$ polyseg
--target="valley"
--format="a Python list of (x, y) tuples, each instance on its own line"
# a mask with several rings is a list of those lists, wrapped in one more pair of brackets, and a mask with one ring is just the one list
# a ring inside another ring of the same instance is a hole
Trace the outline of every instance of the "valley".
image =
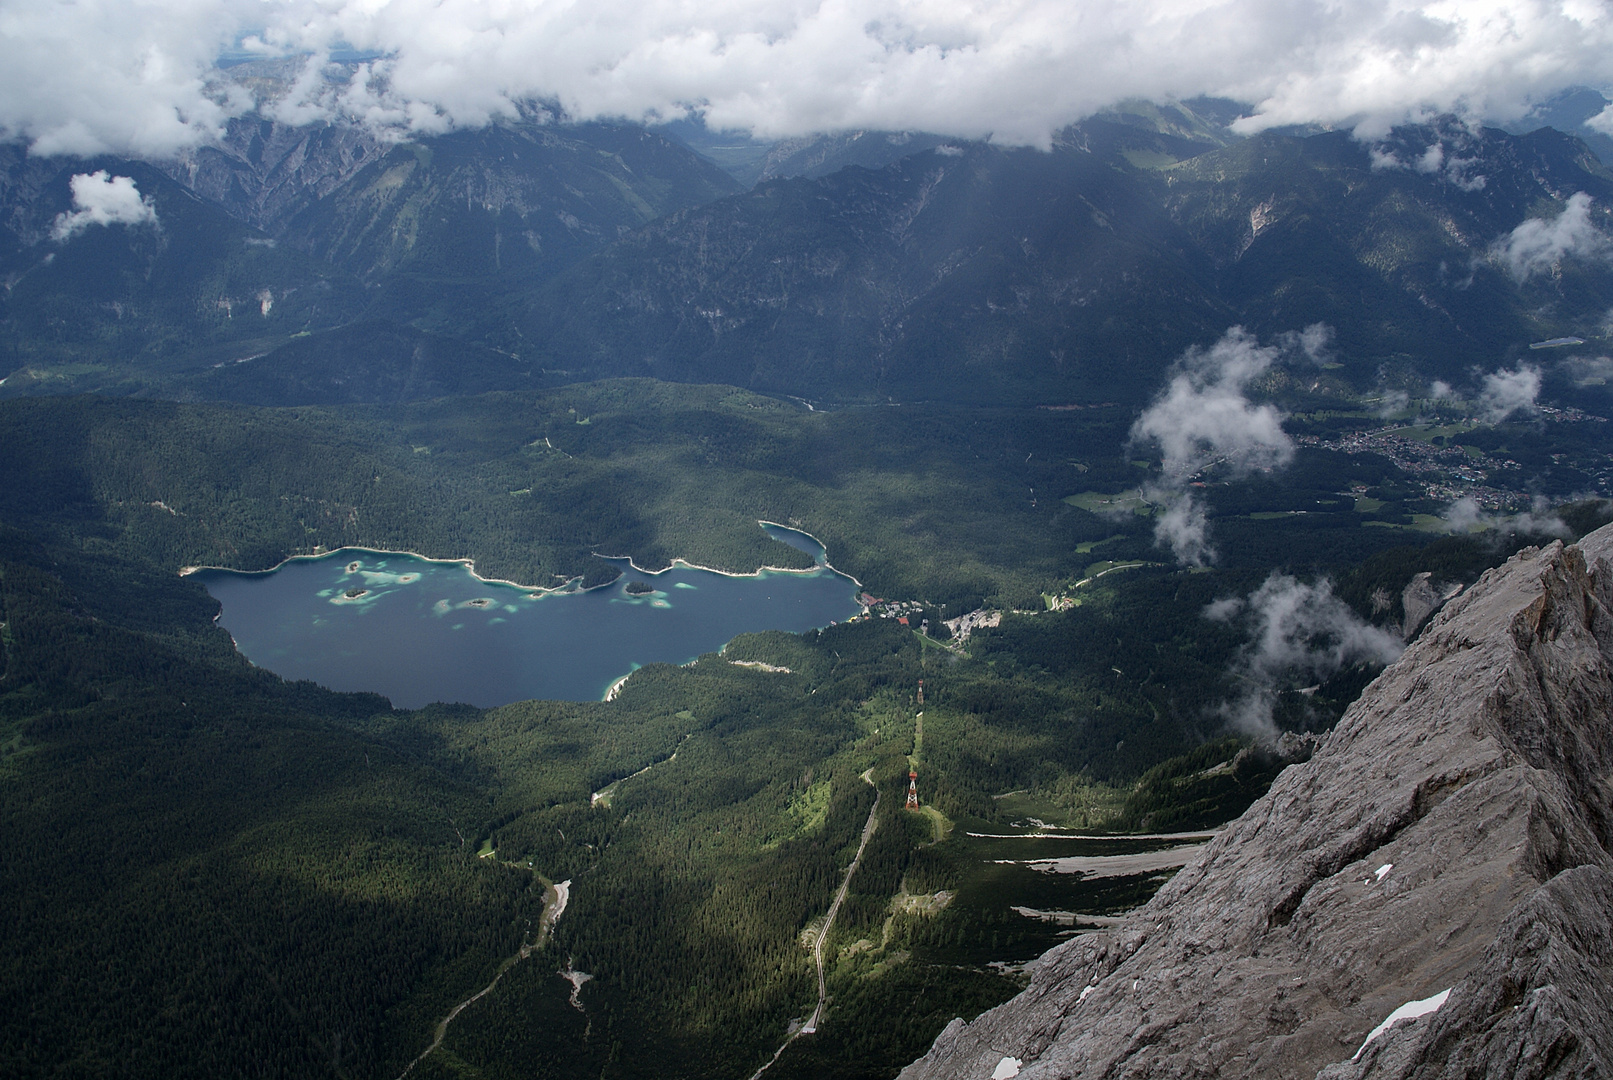
[[(536, 101), (475, 126), (389, 138), (326, 118), (295, 125), (262, 111), (234, 116), (212, 141), (157, 160), (0, 152), (0, 893), (17, 927), (0, 942), (0, 1071), (9, 1076), (651, 1077), (885, 1080), (927, 1053), (974, 1053), (961, 1030), (1096, 945), (1151, 900), (1194, 887), (1242, 812), (1336, 747), (1335, 724), (1441, 609), (1518, 552), (1583, 537), (1613, 518), (1611, 174), (1580, 137), (1426, 117), (1371, 136), (1304, 126), (1240, 135), (1235, 102), (1113, 108), (1057, 131), (1044, 148), (881, 130), (763, 144), (680, 123), (576, 122)], [(286, 93), (292, 66), (251, 59), (227, 79)], [(86, 207), (122, 178), (125, 216), (101, 221)]]
[[(530, 873), (573, 882), (569, 909), (547, 945), (462, 1012), (411, 1076), (488, 1071), (513, 1058), (618, 1072), (709, 1076), (716, 1047), (736, 1076), (764, 1065), (815, 998), (814, 955), (796, 940), (847, 889), (824, 948), (828, 1008), (815, 1034), (790, 1042), (767, 1075), (884, 1075), (917, 1056), (952, 1015), (976, 1013), (1016, 992), (1026, 963), (1071, 932), (1141, 903), (1163, 880), (1154, 870), (1088, 882), (998, 862), (1117, 850), (1096, 842), (977, 840), (1021, 820), (1156, 833), (1218, 824), (1257, 796), (1282, 762), (1239, 756), (1242, 740), (1203, 741), (1222, 727), (1214, 708), (1235, 698), (1243, 629), (1202, 617), (1216, 599), (1256, 588), (1283, 544), (1365, 604), (1380, 580), (1396, 589), (1421, 568), (1469, 576), (1510, 550), (1490, 532), (1419, 547), (1372, 523), (1421, 497), (1385, 459), (1368, 459), (1378, 510), (1264, 518), (1262, 509), (1341, 495), (1335, 455), (1271, 478), (1205, 489), (1236, 502), (1211, 520), (1230, 550), (1221, 566), (1185, 573), (1161, 556), (1149, 514), (1102, 517), (1054, 496), (1030, 504), (1027, 479), (1046, 492), (1088, 487), (1096, 473), (1133, 485), (1142, 469), (1116, 456), (1125, 422), (1103, 411), (900, 409), (816, 412), (727, 389), (629, 382), (429, 404), (379, 420), (358, 412), (47, 398), (0, 403), (8, 475), (6, 591), (9, 788), (36, 821), (47, 777), (77, 777), (47, 801), (65, 844), (127, 849), (154, 798), (185, 820), (214, 813), (205, 777), (228, 765), (232, 788), (262, 786), (147, 870), (140, 893), (106, 893), (94, 916), (131, 943), (136, 985), (164, 969), (144, 920), (197, 871), (210, 881), (308, 881), (305, 917), (346, 896), (334, 925), (377, 933), (403, 910), (429, 935), (446, 915), (483, 945), (452, 947), (453, 965), (399, 957), (418, 990), (337, 1010), (311, 1035), (265, 1032), (330, 1054), (339, 1032), (352, 1070), (396, 1076), (448, 1008), (484, 988), (542, 915)], [(621, 572), (591, 552), (634, 552), (634, 566), (670, 565), (673, 553), (740, 572), (814, 555), (768, 538), (757, 518), (795, 523), (908, 619), (871, 617), (803, 634), (743, 635), (686, 667), (644, 666), (607, 702), (528, 701), (485, 710), (433, 705), (407, 712), (374, 695), (338, 695), (250, 668), (211, 620), (217, 608), (182, 566), (224, 562), (259, 569), (298, 549), (403, 546), (437, 557), (471, 557), (486, 576), (559, 582)], [(1374, 669), (1348, 665), (1305, 696), (1282, 690), (1274, 707), (1286, 725), (1325, 727)], [(206, 942), (208, 923), (260, 925), (244, 894), (195, 894), (185, 932)], [(905, 793), (918, 679), (924, 680), (921, 800), (954, 827), (898, 810)], [(67, 929), (40, 911), (42, 936), (13, 942), (13, 971), (71, 963), (52, 945)], [(19, 854), (19, 899), (60, 874), (55, 844)], [(1000, 611), (957, 651), (933, 647), (953, 612)], [(155, 774), (122, 770), (173, 739), (171, 716), (197, 717)], [(342, 954), (317, 936), (294, 954), (311, 974)], [(845, 876), (878, 797), (878, 821), (855, 875)], [(559, 968), (592, 974), (573, 1008)], [(58, 989), (50, 1007), (70, 1017), (90, 1004)], [(434, 494), (451, 490), (464, 508), (457, 525)], [(108, 769), (129, 794), (106, 810)], [(431, 890), (452, 888), (476, 898), (444, 905)], [(1080, 600), (1050, 612), (1041, 592)], [(243, 459), (274, 463), (273, 474), (240, 469)], [(247, 431), (252, 453), (225, 449)], [(319, 766), (295, 747), (312, 737)]]

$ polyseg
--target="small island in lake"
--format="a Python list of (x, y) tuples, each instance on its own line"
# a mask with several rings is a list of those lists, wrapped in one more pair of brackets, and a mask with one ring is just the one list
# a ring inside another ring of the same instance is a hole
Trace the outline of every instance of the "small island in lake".
[(654, 586), (648, 583), (639, 581), (635, 581), (626, 585), (624, 590), (628, 595), (637, 596), (652, 594), (657, 591)]

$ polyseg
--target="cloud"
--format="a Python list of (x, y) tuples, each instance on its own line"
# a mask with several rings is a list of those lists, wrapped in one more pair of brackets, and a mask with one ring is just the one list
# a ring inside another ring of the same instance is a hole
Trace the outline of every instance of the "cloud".
[(1406, 391), (1398, 389), (1389, 389), (1381, 393), (1376, 411), (1377, 416), (1382, 419), (1386, 419), (1396, 416), (1409, 408), (1411, 399)]
[(1585, 124), (1595, 130), (1613, 137), (1613, 104), (1610, 104), (1596, 115), (1587, 119)]
[(1438, 177), (1463, 191), (1474, 192), (1485, 188), (1487, 177), (1473, 173), (1481, 163), (1478, 138), (1463, 125), (1442, 125), (1434, 134), (1434, 140), (1423, 148), (1403, 144), (1406, 139), (1415, 137), (1422, 129), (1414, 128), (1398, 135), (1402, 145), (1396, 145), (1381, 140), (1368, 148), (1371, 168), (1377, 170), (1401, 169)]
[(1289, 331), (1278, 336), (1278, 343), (1285, 355), (1299, 356), (1318, 366), (1325, 364), (1332, 360), (1331, 346), (1335, 335), (1333, 328), (1325, 323), (1318, 322), (1309, 325), (1299, 332)]
[(1146, 500), (1161, 507), (1154, 528), (1156, 545), (1169, 548), (1178, 562), (1184, 565), (1201, 566), (1214, 561), (1216, 552), (1209, 542), (1207, 516), (1202, 506), (1189, 492), (1150, 484), (1142, 493)]
[(1492, 245), (1492, 254), (1504, 264), (1513, 278), (1521, 284), (1537, 273), (1549, 272), (1570, 255), (1588, 258), (1606, 257), (1613, 249), (1613, 242), (1593, 224), (1590, 216), (1591, 196), (1579, 191), (1569, 198), (1563, 211), (1552, 219), (1531, 218), (1520, 224), (1506, 237)]
[(1159, 398), (1136, 420), (1130, 433), (1133, 442), (1156, 442), (1161, 448), (1166, 477), (1186, 477), (1212, 463), (1225, 461), (1240, 472), (1286, 464), (1293, 456), (1293, 442), (1282, 429), (1283, 414), (1271, 404), (1253, 405), (1244, 394), (1248, 386), (1279, 360), (1280, 348), (1259, 345), (1257, 339), (1241, 327), (1232, 327), (1208, 350), (1192, 347), (1177, 362), (1177, 371)]
[(56, 242), (64, 242), (90, 226), (157, 224), (156, 209), (149, 198), (141, 196), (133, 179), (125, 176), (111, 176), (105, 169), (93, 173), (75, 175), (69, 180), (75, 210), (58, 215), (53, 224), (51, 236)]
[(1613, 381), (1613, 357), (1605, 356), (1592, 357), (1570, 357), (1562, 362), (1561, 369), (1576, 386), (1582, 389), (1594, 386), (1606, 386)]
[[(1133, 444), (1158, 444), (1162, 455), (1162, 479), (1143, 493), (1148, 500), (1164, 506), (1155, 524), (1156, 542), (1171, 549), (1180, 563), (1202, 565), (1213, 558), (1204, 511), (1186, 487), (1195, 473), (1212, 465), (1226, 465), (1234, 475), (1286, 465), (1293, 458), (1294, 444), (1282, 428), (1283, 414), (1271, 404), (1253, 405), (1246, 396), (1247, 387), (1275, 364), (1283, 353), (1279, 346), (1260, 346), (1256, 338), (1241, 327), (1233, 327), (1208, 350), (1192, 347), (1177, 361), (1176, 372), (1157, 400), (1135, 420), (1129, 436)], [(1304, 352), (1323, 349), (1332, 332), (1318, 323), (1293, 338)]]
[(1514, 515), (1493, 514), (1485, 510), (1471, 497), (1462, 497), (1452, 503), (1443, 516), (1446, 529), (1454, 533), (1469, 533), (1494, 529), (1524, 535), (1567, 538), (1572, 536), (1572, 529), (1552, 510), (1549, 501), (1539, 497), (1535, 497), (1530, 511)]
[(1271, 744), (1278, 735), (1273, 716), (1277, 696), (1284, 684), (1298, 679), (1320, 682), (1355, 663), (1387, 664), (1399, 657), (1404, 646), (1396, 635), (1361, 620), (1348, 605), (1334, 596), (1326, 578), (1309, 585), (1283, 573), (1273, 573), (1245, 600), (1234, 598), (1214, 602), (1205, 609), (1205, 617), (1228, 623), (1241, 615), (1249, 629), (1249, 638), (1235, 665), (1234, 674), (1246, 688), (1240, 696), (1222, 705), (1221, 712), (1235, 729)]
[(1516, 412), (1533, 409), (1541, 387), (1542, 377), (1539, 367), (1521, 362), (1516, 370), (1500, 369), (1484, 377), (1479, 402), (1488, 423), (1500, 423)]
[(52, 0), (9, 0), (0, 41), (0, 127), (46, 153), (164, 153), (215, 136), (223, 120), (249, 107), (244, 92), (207, 81), (212, 60), (224, 51), (296, 56), (347, 47), (377, 55), (345, 93), (308, 80), (284, 108), (307, 115), (341, 114), (407, 132), (482, 124), (533, 100), (556, 102), (575, 118), (704, 115), (710, 125), (778, 137), (847, 129), (923, 130), (1041, 146), (1060, 127), (1124, 98), (1165, 100), (1212, 94), (1255, 103), (1243, 131), (1304, 121), (1353, 126), (1369, 134), (1430, 111), (1458, 111), (1481, 119), (1513, 120), (1564, 87), (1613, 83), (1613, 13), (1595, 0), (1490, 0), (1384, 3), (1380, 0), (1140, 0), (1122, 5), (1059, 0), (722, 0), (697, 5), (675, 0), (277, 0), (147, 0), (138, 4), (62, 4)]

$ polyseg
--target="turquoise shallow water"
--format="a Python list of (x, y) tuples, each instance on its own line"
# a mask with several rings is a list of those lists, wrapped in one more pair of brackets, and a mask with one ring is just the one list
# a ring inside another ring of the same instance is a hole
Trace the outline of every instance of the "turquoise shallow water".
[[(336, 690), (381, 692), (399, 707), (413, 708), (438, 700), (487, 707), (533, 698), (599, 700), (614, 681), (641, 665), (658, 662), (683, 663), (720, 648), (738, 634), (770, 629), (800, 632), (856, 615), (856, 582), (821, 563), (821, 547), (804, 534), (769, 525), (769, 535), (820, 556), (820, 567), (807, 573), (765, 571), (754, 577), (736, 577), (679, 565), (655, 575), (636, 569), (626, 560), (612, 560), (623, 576), (609, 585), (583, 592), (551, 595), (477, 579), (463, 563), (433, 561), (405, 554), (346, 549), (316, 558), (298, 558), (261, 574), (209, 569), (195, 575), (223, 607), (219, 619), (247, 659), (288, 679), (309, 679)], [(649, 584), (655, 591), (639, 596), (626, 592), (634, 581)]]

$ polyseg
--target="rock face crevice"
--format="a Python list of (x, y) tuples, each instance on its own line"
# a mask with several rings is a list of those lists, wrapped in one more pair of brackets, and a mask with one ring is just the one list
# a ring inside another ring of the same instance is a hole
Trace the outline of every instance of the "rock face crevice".
[[(1364, 692), (1308, 763), (1285, 769), (1271, 790), (1125, 924), (1073, 940), (1047, 954), (1023, 994), (967, 1024), (955, 1020), (903, 1078), (989, 1077), (1004, 1057), (1019, 1058), (1025, 1080), (1073, 1077), (1282, 1077), (1363, 1080), (1368, 1077), (1613, 1076), (1613, 688), (1613, 526), (1572, 545), (1527, 549), (1445, 604), (1403, 655)], [(1366, 1037), (1397, 1008), (1449, 990), (1441, 1008)]]

